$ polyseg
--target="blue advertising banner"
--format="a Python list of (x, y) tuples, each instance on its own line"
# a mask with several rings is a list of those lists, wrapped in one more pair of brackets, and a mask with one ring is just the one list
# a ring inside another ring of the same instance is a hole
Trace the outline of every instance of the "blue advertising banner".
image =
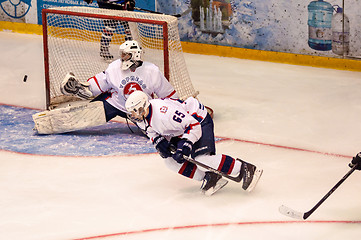
[(181, 41), (186, 41), (251, 49), (322, 56), (331, 57), (345, 56), (359, 58), (361, 54), (361, 43), (360, 39), (361, 33), (360, 20), (361, 6), (358, 1), (330, 0), (254, 0), (181, 0), (177, 1), (157, 0), (159, 12), (170, 14), (181, 13), (190, 8), (192, 12), (178, 19)]
[(55, 7), (75, 6), (82, 6), (97, 7), (96, 1), (90, 4), (87, 4), (85, 1), (81, 0), (37, 0), (38, 16), (38, 24), (42, 24), (41, 10), (44, 9)]
[[(41, 10), (44, 9), (55, 7), (76, 6), (98, 7), (97, 1), (93, 1), (91, 4), (87, 4), (84, 0), (37, 0), (38, 18), (38, 24), (42, 24), (41, 14)], [(155, 1), (153, 0), (140, 0), (136, 1), (136, 7), (140, 8), (154, 11), (155, 9)], [(26, 0), (29, 1), (31, 0)]]
[[(361, 58), (361, 29), (360, 25), (361, 7), (358, 1), (330, 0), (295, 0), (291, 1), (287, 0), (170, 0), (136, 0), (136, 7), (171, 15), (178, 15), (179, 34), (182, 41), (228, 46), (269, 51), (332, 57), (344, 57)], [(89, 4), (82, 0), (0, 0), (0, 21), (42, 24), (41, 13), (44, 8), (68, 6), (83, 6), (98, 7), (97, 1)]]

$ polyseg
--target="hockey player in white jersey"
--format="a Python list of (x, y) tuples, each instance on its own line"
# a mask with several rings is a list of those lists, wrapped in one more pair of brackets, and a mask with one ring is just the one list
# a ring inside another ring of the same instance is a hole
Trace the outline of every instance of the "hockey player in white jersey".
[[(149, 98), (153, 98), (157, 97), (164, 98), (178, 98), (176, 91), (164, 76), (157, 66), (149, 62), (143, 61), (143, 52), (137, 41), (125, 41), (119, 48), (120, 58), (109, 64), (108, 68), (103, 72), (97, 74), (86, 81), (88, 82), (80, 82), (73, 73), (68, 73), (62, 82), (60, 88), (61, 92), (66, 95), (74, 95), (81, 99), (86, 100), (92, 99), (90, 103), (87, 101), (80, 106), (75, 103), (63, 108), (38, 113), (33, 115), (35, 126), (35, 130), (40, 134), (48, 134), (68, 132), (104, 124), (110, 120), (117, 116), (127, 118), (127, 111), (125, 107), (125, 102), (129, 94), (137, 90), (143, 91)], [(99, 101), (104, 103), (100, 105)]]
[[(165, 160), (166, 165), (171, 169), (186, 177), (203, 182), (201, 189), (205, 195), (211, 195), (226, 185), (228, 181), (223, 179), (221, 175), (204, 169), (186, 160), (184, 156), (190, 156), (197, 161), (230, 176), (240, 176), (243, 182), (242, 189), (249, 191), (254, 189), (263, 171), (257, 168), (254, 165), (239, 159), (235, 159), (230, 156), (223, 154), (216, 154), (213, 121), (204, 106), (196, 99), (191, 97), (184, 101), (169, 98), (165, 99), (153, 99), (149, 100), (148, 96), (141, 91), (135, 91), (128, 98), (125, 105), (130, 116), (147, 135), (151, 140), (159, 153)], [(172, 145), (176, 150), (172, 152)]]

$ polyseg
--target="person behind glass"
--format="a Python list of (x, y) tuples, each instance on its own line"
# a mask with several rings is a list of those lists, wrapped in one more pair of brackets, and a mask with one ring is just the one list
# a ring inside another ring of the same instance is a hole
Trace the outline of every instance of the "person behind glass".
[[(133, 40), (128, 22), (112, 20), (110, 19), (106, 19), (102, 21), (104, 22), (104, 26), (101, 37), (100, 44), (100, 57), (107, 61), (111, 60), (115, 57), (109, 52), (110, 43), (116, 29), (119, 25), (123, 27), (125, 34), (125, 41)], [(135, 4), (135, 0), (97, 0), (99, 8), (108, 9), (119, 10), (134, 11)], [(89, 4), (93, 2), (93, 0), (83, 0)]]

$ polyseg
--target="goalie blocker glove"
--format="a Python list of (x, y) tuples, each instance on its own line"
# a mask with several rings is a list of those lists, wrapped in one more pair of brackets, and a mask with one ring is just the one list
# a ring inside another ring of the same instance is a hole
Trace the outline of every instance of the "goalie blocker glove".
[(74, 74), (72, 73), (68, 73), (63, 80), (60, 87), (61, 92), (65, 95), (74, 95), (84, 100), (87, 100), (94, 96), (93, 95), (91, 91), (89, 89), (90, 84), (87, 82), (81, 82), (76, 79)]

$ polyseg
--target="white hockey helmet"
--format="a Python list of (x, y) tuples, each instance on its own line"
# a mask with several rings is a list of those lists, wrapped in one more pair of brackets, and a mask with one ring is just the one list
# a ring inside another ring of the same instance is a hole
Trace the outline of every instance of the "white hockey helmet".
[(126, 101), (125, 106), (128, 112), (129, 112), (128, 117), (132, 120), (139, 121), (137, 122), (141, 121), (147, 116), (150, 103), (147, 95), (142, 91), (137, 90), (130, 94), (127, 100)]
[(122, 61), (122, 70), (126, 70), (130, 68), (135, 68), (142, 65), (143, 61), (143, 53), (142, 49), (138, 43), (138, 42), (134, 40), (129, 40), (131, 41), (126, 41), (122, 44), (120, 45), (119, 50), (119, 54)]

